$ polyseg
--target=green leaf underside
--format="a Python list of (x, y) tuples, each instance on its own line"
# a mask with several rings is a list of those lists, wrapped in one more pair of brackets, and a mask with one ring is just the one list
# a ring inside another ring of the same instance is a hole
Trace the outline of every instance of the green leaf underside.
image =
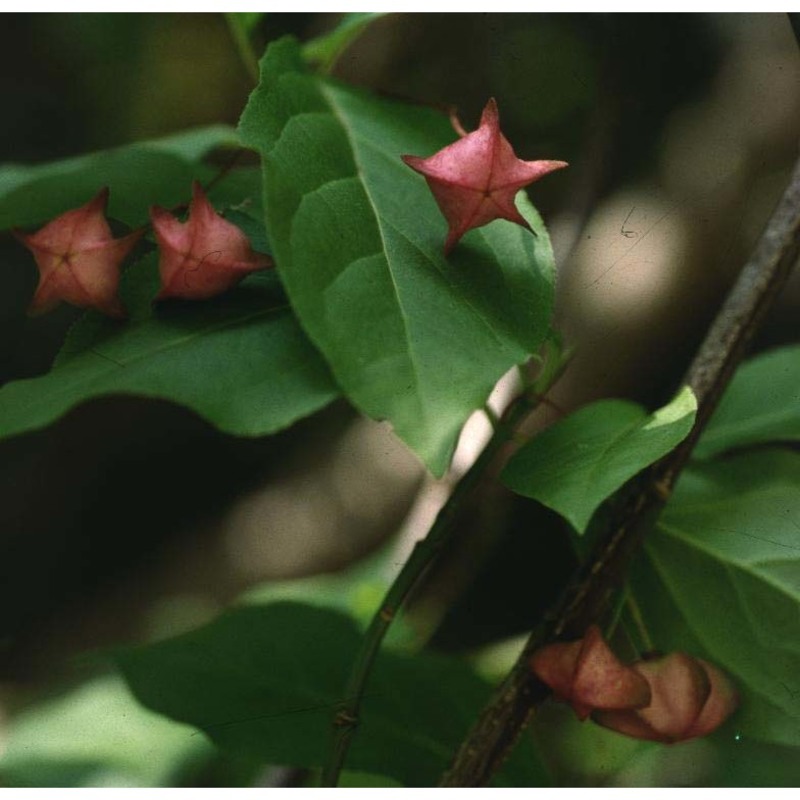
[(658, 526), (648, 540), (634, 572), (633, 589), (653, 638), (661, 650), (682, 649), (703, 656), (725, 669), (735, 681), (742, 696), (741, 707), (730, 724), (745, 737), (776, 744), (800, 747), (800, 508), (800, 456), (787, 451), (772, 449), (693, 466), (685, 472)]
[(168, 400), (186, 405), (225, 432), (237, 435), (256, 436), (274, 432), (328, 404), (338, 393), (324, 363), (304, 335), (288, 307), (274, 273), (252, 275), (228, 293), (208, 301), (176, 303), (154, 310), (150, 307), (159, 285), (155, 253), (130, 267), (123, 278), (122, 295), (132, 317), (128, 322), (117, 322), (89, 312), (73, 327), (52, 371), (40, 377), (8, 383), (0, 391), (0, 436), (9, 436), (45, 426), (77, 404), (96, 397), (129, 394)]
[[(0, 229), (39, 225), (68, 210), (85, 204), (104, 186), (111, 187), (108, 215), (133, 227), (143, 224), (147, 220), (149, 207), (155, 203), (169, 208), (186, 202), (191, 195), (191, 180), (209, 181), (216, 173), (214, 169), (197, 163), (214, 147), (239, 145), (236, 133), (230, 126), (216, 125), (171, 135), (162, 139), (137, 143), (109, 150), (38, 165), (0, 164)], [(221, 188), (210, 197), (218, 202), (224, 199), (225, 191)]]
[(471, 411), (481, 406), (499, 376), (537, 349), (546, 335), (552, 306), (553, 259), (544, 224), (522, 194), (518, 203), (539, 236), (502, 220), (467, 234), (448, 260), (441, 254), (447, 227), (423, 179), (400, 161), (401, 153), (429, 155), (455, 138), (446, 120), (435, 112), (373, 98), (305, 74), (297, 44), (283, 39), (270, 47), (262, 63), (262, 82), (249, 101), (239, 126), (243, 140), (262, 152), (267, 229), (286, 290), (302, 324), (328, 361), (341, 387), (356, 406), (373, 418), (390, 420), (398, 434), (438, 476), (446, 469), (461, 427)]
[(635, 403), (621, 400), (602, 400), (586, 406), (545, 430), (517, 452), (507, 464), (501, 476), (503, 483), (517, 493), (537, 500), (565, 517), (579, 533), (584, 533), (595, 510), (630, 478), (671, 450), (684, 439), (693, 425), (696, 409), (696, 398), (687, 386), (668, 404), (651, 415)]
[(800, 345), (777, 349), (758, 356), (745, 363), (736, 373), (693, 453), (694, 458), (708, 458), (733, 448), (766, 442), (800, 441)]
[(0, 783), (5, 786), (47, 787), (114, 786), (156, 787), (174, 784), (192, 763), (211, 755), (209, 744), (186, 726), (177, 724), (147, 710), (137, 703), (119, 676), (105, 676), (93, 680), (60, 697), (37, 704), (11, 720), (7, 727), (7, 739), (0, 762)]
[[(170, 717), (199, 727), (220, 747), (263, 758), (265, 762), (319, 768), (331, 743), (331, 721), (360, 639), (359, 630), (351, 620), (337, 612), (289, 602), (233, 610), (207, 626), (171, 640), (119, 654), (117, 661), (134, 693), (144, 705)], [(464, 661), (428, 655), (413, 657), (382, 653), (367, 690), (360, 723), (348, 759), (347, 768), (389, 776), (411, 786), (434, 785), (457, 745), (491, 688), (469, 670)], [(505, 780), (526, 786), (542, 779), (532, 752), (525, 758), (516, 757), (504, 773)]]

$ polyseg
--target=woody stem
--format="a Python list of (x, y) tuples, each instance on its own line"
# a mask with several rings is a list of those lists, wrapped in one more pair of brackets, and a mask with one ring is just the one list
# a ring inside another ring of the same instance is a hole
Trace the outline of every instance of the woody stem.
[[(369, 678), (383, 641), (394, 618), (422, 576), (455, 534), (457, 521), (465, 499), (469, 496), (503, 446), (513, 439), (520, 424), (539, 402), (541, 395), (533, 392), (524, 392), (511, 403), (495, 425), (491, 438), (471, 467), (459, 481), (425, 537), (417, 542), (409, 558), (392, 584), (369, 625), (351, 671), (342, 702), (333, 721), (334, 733), (328, 761), (321, 776), (321, 786), (336, 786), (358, 723), (362, 701)], [(551, 385), (561, 373), (559, 369), (547, 376)]]

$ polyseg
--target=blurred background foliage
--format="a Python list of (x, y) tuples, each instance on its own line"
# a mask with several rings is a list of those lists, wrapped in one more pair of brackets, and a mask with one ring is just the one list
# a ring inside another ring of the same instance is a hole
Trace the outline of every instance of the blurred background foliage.
[[(153, 401), (121, 398), (88, 403), (48, 429), (0, 443), (0, 753), (0, 782), (9, 785), (264, 785), (304, 782), (306, 775), (216, 755), (199, 735), (139, 709), (118, 680), (75, 654), (120, 643), (154, 640), (206, 622), (241, 595), (274, 597), (276, 582), (350, 569), (339, 585), (292, 583), (323, 602), (347, 603), (363, 619), (444, 498), (447, 482), (435, 484), (384, 425), (360, 419), (342, 402), (274, 437), (249, 441), (223, 436), (184, 409)], [(538, 183), (530, 193), (551, 229), (559, 270), (557, 325), (578, 354), (530, 430), (598, 396), (628, 397), (654, 407), (668, 397), (781, 192), (797, 150), (800, 127), (800, 59), (789, 21), (779, 14), (469, 14), (391, 14), (374, 21), (332, 66), (335, 77), (390, 95), (457, 110), (466, 128), (473, 128), (489, 95), (498, 99), (504, 130), (521, 158), (558, 158), (571, 162), (563, 177)], [(37, 163), (217, 122), (235, 124), (253, 83), (223, 14), (4, 14), (0, 23), (1, 162)], [(426, 579), (400, 637), (475, 657), (480, 670), (495, 677), (509, 661), (509, 639), (530, 627), (553, 598), (573, 562), (567, 538), (555, 514), (488, 481), (465, 512), (461, 540)], [(786, 755), (773, 748), (751, 745), (744, 763), (730, 737), (665, 748), (629, 740), (573, 721), (555, 708), (535, 729), (556, 783), (588, 785), (777, 784), (792, 782)], [(36, 279), (33, 263), (12, 238), (0, 234), (0, 381), (36, 375), (47, 369), (77, 312), (66, 307), (35, 321), (23, 316)], [(259, 15), (251, 20), (255, 48), (287, 32), (308, 40), (338, 24), (338, 14)], [(796, 340), (800, 284), (796, 276), (754, 345), (756, 350)], [(467, 427), (455, 463), (462, 470), (485, 433), (478, 418)], [(352, 774), (353, 786), (371, 779)]]

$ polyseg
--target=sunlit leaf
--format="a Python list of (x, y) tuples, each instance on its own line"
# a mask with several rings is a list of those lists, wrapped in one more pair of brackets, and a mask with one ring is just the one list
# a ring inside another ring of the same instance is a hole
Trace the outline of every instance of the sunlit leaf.
[(293, 307), (306, 331), (324, 354), (345, 394), (367, 415), (391, 421), (396, 432), (438, 476), (446, 469), (461, 427), (471, 412), (482, 405), (498, 378), (538, 348), (548, 331), (553, 291), (553, 259), (547, 232), (532, 206), (520, 195), (520, 208), (539, 236), (502, 219), (467, 235), (448, 260), (442, 254), (447, 227), (423, 179), (400, 161), (402, 153), (432, 153), (455, 138), (446, 118), (430, 110), (382, 100), (307, 74), (296, 42), (285, 38), (270, 46), (262, 62), (262, 78), (241, 119), (240, 131), (244, 141), (263, 153), (266, 225), (276, 260)]
[(580, 534), (584, 532), (592, 515), (599, 505), (638, 472), (670, 451), (685, 438), (693, 424), (697, 401), (687, 386), (667, 405), (652, 414), (632, 402), (617, 400), (601, 400), (579, 410), (545, 430), (517, 452), (502, 473), (502, 481), (515, 492), (537, 500), (565, 517)]

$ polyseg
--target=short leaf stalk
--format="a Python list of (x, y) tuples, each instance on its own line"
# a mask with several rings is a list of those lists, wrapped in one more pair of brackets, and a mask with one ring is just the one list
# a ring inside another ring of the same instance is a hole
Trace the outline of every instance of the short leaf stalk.
[(384, 639), (392, 622), (418, 581), (442, 550), (451, 540), (462, 505), (502, 447), (513, 440), (520, 424), (536, 406), (547, 389), (560, 377), (567, 362), (555, 344), (548, 352), (546, 361), (538, 378), (514, 399), (496, 423), (491, 438), (471, 467), (459, 481), (425, 537), (417, 542), (410, 556), (388, 590), (378, 610), (370, 622), (352, 668), (342, 703), (333, 720), (333, 740), (328, 761), (321, 775), (321, 786), (333, 787), (337, 785), (353, 737), (358, 726), (361, 704), (370, 675)]
[(239, 21), (237, 12), (227, 12), (225, 15), (231, 35), (235, 44), (243, 65), (254, 84), (258, 84), (259, 74), (258, 58), (257, 58), (247, 30)]
[(639, 636), (647, 652), (653, 652), (656, 648), (645, 623), (640, 607), (635, 597), (626, 586), (624, 597), (625, 597), (625, 603), (631, 619), (636, 627)]

